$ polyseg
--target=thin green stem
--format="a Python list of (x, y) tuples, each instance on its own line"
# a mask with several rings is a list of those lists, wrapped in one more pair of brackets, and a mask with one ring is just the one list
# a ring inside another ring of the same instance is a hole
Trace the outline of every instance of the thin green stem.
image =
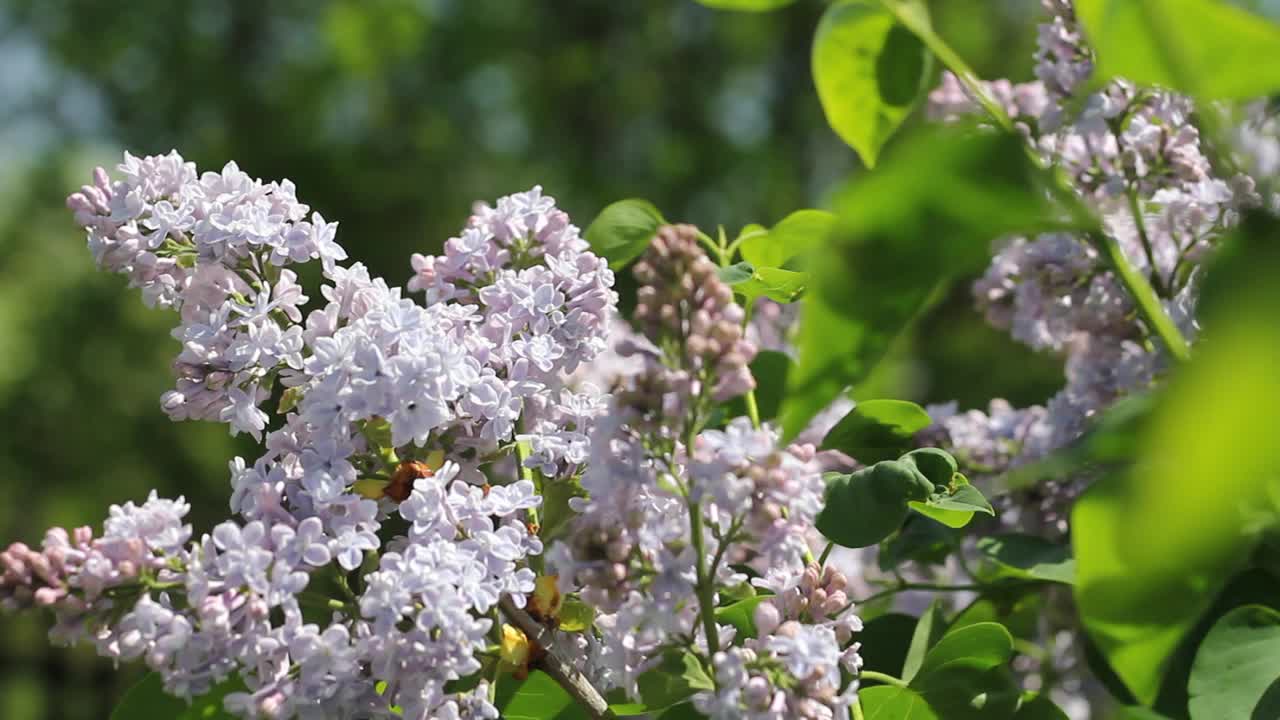
[[(744, 400), (748, 416), (754, 428), (758, 430), (761, 426), (761, 422), (754, 385), (751, 389), (747, 391)], [(744, 307), (743, 322), (744, 333), (750, 323), (754, 308), (754, 302), (748, 301)], [(730, 251), (722, 260), (721, 266), (723, 267), (726, 260), (732, 260), (732, 254)]]
[(1156, 260), (1155, 255), (1145, 223), (1145, 219), (1140, 206), (1136, 190), (1132, 184), (1127, 189), (1128, 204), (1132, 216), (1150, 268), (1149, 275), (1155, 292), (1160, 296), (1167, 296)]
[(726, 251), (727, 255), (731, 259), (737, 251), (740, 246), (746, 241), (760, 236), (767, 235), (768, 230), (757, 230), (741, 234), (727, 246)]
[(754, 389), (752, 389), (745, 395), (745, 403), (748, 416), (751, 421), (754, 428), (759, 429), (761, 426), (760, 416)]
[(1046, 649), (1029, 641), (1014, 636), (1013, 641), (1013, 648), (1019, 653), (1030, 657), (1041, 663), (1048, 663), (1052, 661), (1052, 656)]
[(828, 559), (835, 545), (834, 543), (829, 541), (825, 547), (817, 561), (820, 566), (825, 566)]
[(854, 601), (850, 606), (863, 605), (885, 597), (889, 597), (903, 592), (916, 591), (951, 592), (974, 591), (983, 591), (998, 587), (1006, 587), (1038, 583), (1040, 581), (1026, 581), (1016, 580), (999, 583), (978, 583), (951, 585), (931, 583), (917, 583), (907, 582), (871, 595), (866, 598)]
[(1160, 303), (1159, 298), (1146, 278), (1128, 261), (1116, 239), (1099, 232), (1090, 234), (1090, 240), (1100, 251), (1117, 277), (1123, 282), (1137, 305), (1139, 312), (1150, 329), (1162, 342), (1172, 357), (1179, 362), (1190, 360), (1190, 351), (1187, 342)]
[[(530, 455), (531, 449), (528, 443), (524, 441), (516, 441), (516, 452), (518, 467), (518, 471), (521, 479), (533, 482), (538, 493), (541, 494), (541, 484), (535, 476), (533, 469), (527, 466), (526, 462)], [(528, 508), (528, 520), (537, 527), (539, 521), (539, 517), (536, 508)]]
[(865, 720), (859, 698), (855, 697), (850, 708), (850, 720)]
[(902, 688), (908, 687), (908, 683), (900, 678), (876, 671), (862, 670), (859, 675), (861, 679), (866, 680), (880, 682), (884, 684)]
[(927, 17), (917, 13), (911, 4), (885, 1), (884, 6), (897, 17), (900, 22), (918, 36), (935, 56), (953, 73), (985, 111), (1000, 127), (1007, 131), (1014, 131), (1013, 121), (1001, 106), (983, 85), (980, 79), (957, 52), (946, 43), (932, 28)]
[(708, 577), (705, 553), (705, 543), (700, 503), (695, 502), (690, 498), (687, 503), (689, 512), (693, 547), (696, 561), (695, 572), (699, 608), (709, 653), (714, 653), (719, 650), (718, 628), (714, 616), (714, 578)]

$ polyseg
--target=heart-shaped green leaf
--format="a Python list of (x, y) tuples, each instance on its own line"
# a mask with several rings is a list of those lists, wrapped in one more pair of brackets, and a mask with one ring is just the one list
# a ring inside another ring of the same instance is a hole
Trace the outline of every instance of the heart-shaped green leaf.
[(914, 510), (952, 528), (960, 528), (965, 526), (971, 521), (974, 514), (979, 512), (994, 516), (994, 509), (978, 489), (967, 482), (963, 475), (954, 474), (948, 492), (935, 494), (925, 501), (912, 501), (909, 506)]
[(917, 685), (930, 675), (948, 667), (963, 666), (986, 670), (1003, 665), (1009, 661), (1013, 653), (1013, 640), (1008, 630), (998, 623), (983, 622), (965, 626), (947, 633), (928, 651), (912, 684)]
[(875, 544), (898, 529), (907, 515), (909, 498), (925, 491), (919, 484), (929, 482), (912, 469), (908, 469), (893, 461), (886, 461), (848, 475), (829, 474), (823, 508), (816, 517), (815, 526), (830, 540), (846, 547), (864, 547)]
[(862, 688), (858, 693), (865, 720), (940, 720), (920, 694), (909, 688), (882, 685)]
[[(1262, 717), (1280, 717), (1280, 634), (1280, 613), (1266, 606), (1247, 605), (1229, 611), (1217, 621), (1202, 642), (1196, 654), (1188, 685), (1190, 700), (1189, 707), (1192, 720), (1251, 720)], [(1259, 707), (1264, 702), (1269, 703), (1265, 708)]]
[(1017, 534), (1006, 534), (982, 538), (977, 543), (977, 550), (989, 559), (998, 564), (1010, 575), (1067, 584), (1074, 583), (1074, 563), (1069, 546), (1055, 543), (1040, 537)]
[(915, 34), (899, 23), (894, 14), (878, 3), (864, 0), (848, 0), (832, 5), (822, 17), (815, 35), (812, 56), (812, 70), (818, 95), (829, 124), (843, 140), (855, 149), (868, 167), (875, 167), (882, 147), (904, 121), (927, 86), (933, 56)]
[(624, 266), (643, 253), (659, 228), (666, 223), (660, 211), (647, 200), (633, 198), (615, 202), (604, 208), (588, 227), (584, 235), (593, 252), (607, 260), (611, 268), (616, 270)]
[(744, 259), (757, 267), (784, 268), (795, 258), (802, 256), (820, 245), (835, 223), (835, 215), (826, 211), (805, 209), (793, 212), (770, 229), (757, 226), (749, 226), (742, 231), (739, 251)]
[(821, 448), (839, 450), (868, 465), (882, 461), (897, 458), (912, 447), (915, 434), (932, 424), (932, 420), (926, 411), (914, 403), (898, 400), (880, 399), (860, 402), (851, 410), (827, 433), (822, 442)]

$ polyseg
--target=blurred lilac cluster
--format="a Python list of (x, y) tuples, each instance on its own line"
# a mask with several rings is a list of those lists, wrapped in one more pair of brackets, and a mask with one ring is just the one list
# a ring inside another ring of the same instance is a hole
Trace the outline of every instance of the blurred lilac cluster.
[[(1215, 170), (1231, 165), (1215, 161), (1194, 124), (1191, 100), (1164, 90), (1138, 87), (1120, 79), (1091, 94), (1084, 92), (1094, 64), (1069, 0), (1042, 0), (1050, 19), (1040, 26), (1035, 82), (1020, 84), (998, 81), (984, 84), (984, 90), (1001, 104), (1045, 160), (1068, 175), (1077, 194), (1101, 215), (1105, 232), (1117, 242), (1127, 260), (1150, 281), (1165, 309), (1188, 341), (1198, 334), (1195, 312), (1199, 268), (1223, 233), (1237, 221), (1240, 210), (1263, 202), (1250, 175)], [(998, 472), (1071, 443), (1085, 431), (1096, 414), (1122, 396), (1152, 387), (1169, 365), (1165, 350), (1138, 318), (1134, 304), (1090, 239), (1061, 233), (1003, 239), (985, 275), (974, 284), (974, 297), (990, 323), (1032, 348), (1063, 355), (1067, 385), (1043, 406), (1017, 410), (997, 401), (989, 412), (956, 413), (952, 406), (931, 408), (939, 427), (959, 456), (971, 457), (984, 472)], [(953, 119), (979, 111), (960, 80), (949, 74), (929, 98), (933, 116)]]

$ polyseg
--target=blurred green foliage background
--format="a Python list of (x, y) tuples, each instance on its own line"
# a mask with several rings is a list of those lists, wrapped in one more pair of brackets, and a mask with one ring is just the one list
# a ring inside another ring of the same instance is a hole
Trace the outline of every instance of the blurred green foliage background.
[[(825, 1), (805, 0), (781, 12), (757, 15), (714, 12), (686, 0), (135, 0), (0, 0), (0, 490), (0, 541), (38, 542), (47, 525), (99, 525), (109, 503), (143, 499), (150, 488), (191, 499), (197, 533), (227, 515), (228, 459), (255, 449), (217, 425), (168, 422), (157, 401), (170, 382), (173, 316), (145, 308), (121, 279), (97, 272), (62, 202), (97, 163), (112, 167), (125, 149), (145, 155), (175, 148), (207, 170), (233, 159), (255, 177), (294, 179), (301, 199), (340, 224), (339, 236), (353, 257), (396, 284), (409, 276), (408, 254), (433, 251), (465, 222), (471, 203), (542, 184), (583, 228), (608, 201), (647, 196), (670, 218), (733, 231), (749, 222), (772, 224), (795, 208), (820, 207), (831, 188), (861, 166), (824, 122), (809, 71), (809, 46)], [(981, 322), (962, 284), (902, 344), (861, 395), (892, 394), (922, 401), (956, 399), (970, 408), (997, 394), (1023, 404), (1042, 400), (1060, 383), (1060, 362), (1032, 355)], [(45, 636), (48, 617), (0, 617), (0, 718), (102, 718), (140, 672), (136, 666), (115, 671), (88, 650), (49, 649)], [(1038, 5), (1032, 0), (936, 0), (934, 23), (984, 77), (1030, 78)]]

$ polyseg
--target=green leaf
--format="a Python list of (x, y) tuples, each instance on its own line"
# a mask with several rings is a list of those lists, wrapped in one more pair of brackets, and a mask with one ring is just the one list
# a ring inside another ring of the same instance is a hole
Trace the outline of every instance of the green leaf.
[(792, 4), (796, 0), (696, 0), (701, 4), (716, 9), (752, 12), (761, 12), (774, 10)]
[(1213, 588), (1204, 587), (1205, 579), (1200, 577), (1163, 575), (1147, 572), (1124, 557), (1119, 546), (1121, 526), (1130, 521), (1118, 483), (1105, 480), (1096, 484), (1077, 501), (1072, 511), (1073, 549), (1077, 565), (1075, 595), (1086, 627), (1104, 657), (1138, 700), (1148, 703), (1154, 702), (1167, 661), (1183, 635), (1210, 604)]
[(500, 680), (495, 703), (505, 720), (587, 720), (586, 711), (553, 679), (544, 672), (534, 670), (522, 681), (506, 675)]
[[(1280, 689), (1280, 613), (1264, 606), (1248, 605), (1231, 611), (1218, 620), (1202, 643), (1196, 655), (1188, 686), (1190, 697), (1189, 707), (1192, 720), (1249, 720), (1260, 717), (1277, 717), (1275, 705)], [(1269, 695), (1269, 711), (1260, 711), (1259, 704)]]
[(744, 259), (757, 267), (783, 268), (796, 257), (804, 255), (820, 245), (835, 224), (835, 215), (826, 211), (805, 209), (796, 211), (785, 217), (772, 228), (767, 230), (759, 226), (749, 226), (743, 229), (739, 251)]
[(656, 716), (657, 720), (705, 720), (706, 716), (697, 711), (695, 707), (690, 703), (683, 703), (667, 709), (661, 712)]
[(882, 570), (889, 571), (907, 561), (912, 561), (928, 565), (943, 564), (959, 544), (959, 534), (953, 529), (924, 517), (908, 517), (899, 533), (881, 545), (877, 563)]
[(1003, 665), (1009, 661), (1013, 653), (1012, 637), (1006, 628), (996, 622), (982, 622), (962, 627), (947, 633), (928, 651), (911, 685), (920, 687), (929, 676), (947, 668), (962, 666), (986, 671)]
[(859, 651), (864, 664), (862, 669), (885, 673), (892, 676), (901, 676), (904, 665), (918, 620), (911, 615), (890, 612), (876, 617), (866, 622), (857, 637), (862, 646)]
[(974, 513), (970, 511), (940, 508), (925, 502), (911, 501), (908, 506), (913, 510), (948, 527), (956, 529), (965, 527), (971, 522)]
[(1007, 665), (1013, 654), (1013, 640), (1008, 630), (998, 623), (981, 622), (950, 630), (927, 652), (921, 666), (908, 685), (922, 694), (936, 713), (947, 720), (982, 720), (986, 718), (1012, 716), (1020, 700), (1020, 692)]
[(848, 548), (865, 547), (879, 542), (899, 528), (908, 513), (907, 501), (929, 491), (921, 486), (929, 482), (915, 470), (894, 461), (885, 461), (848, 475), (828, 475), (824, 504), (815, 521), (816, 528), (830, 540)]
[(822, 442), (821, 449), (834, 449), (845, 453), (866, 465), (897, 458), (912, 447), (915, 434), (932, 424), (931, 418), (922, 407), (907, 401), (883, 399), (859, 402), (827, 433)]
[(865, 720), (939, 720), (939, 716), (935, 714), (921, 695), (911, 689), (884, 685), (861, 688), (858, 693)]
[(984, 720), (1013, 717), (1021, 701), (1021, 692), (1010, 669), (1002, 666), (984, 669), (971, 665), (954, 663), (921, 679), (916, 688), (939, 716), (945, 720)]
[(1044, 598), (1036, 585), (1025, 584), (1009, 587), (993, 586), (958, 613), (951, 623), (949, 632), (964, 627), (982, 622), (996, 622), (1002, 625), (1016, 638), (1034, 640), (1040, 635), (1040, 619), (1043, 614)]
[(911, 640), (902, 668), (901, 678), (908, 682), (916, 676), (923, 663), (927, 653), (938, 641), (943, 635), (946, 628), (946, 620), (942, 608), (940, 600), (935, 599), (920, 617), (915, 627)]
[(1040, 694), (1023, 703), (1018, 709), (1017, 713), (1013, 716), (1013, 720), (1069, 720), (1068, 716), (1047, 696)]
[(755, 277), (755, 268), (751, 263), (745, 262), (740, 262), (729, 266), (717, 268), (717, 272), (719, 279), (727, 285), (734, 286), (748, 281)]
[(594, 607), (578, 600), (566, 599), (562, 604), (559, 614), (559, 622), (558, 629), (567, 632), (583, 632), (589, 629), (594, 621), (596, 612)]
[(198, 697), (189, 705), (183, 700), (165, 693), (160, 675), (150, 672), (127, 692), (110, 716), (111, 720), (230, 720), (235, 717), (223, 710), (223, 700), (229, 693), (246, 691), (245, 684), (237, 677), (229, 679), (214, 687), (210, 692)]
[(706, 673), (697, 657), (691, 653), (672, 650), (664, 654), (662, 662), (656, 667), (640, 675), (637, 682), (642, 701), (652, 711), (669, 707), (685, 701), (697, 691), (714, 689), (714, 682)]
[(732, 286), (734, 291), (744, 296), (749, 306), (758, 297), (766, 297), (784, 304), (795, 302), (801, 297), (807, 288), (808, 280), (808, 273), (769, 267), (756, 267), (749, 277), (735, 282), (725, 281)]
[[(816, 254), (823, 261), (809, 266), (810, 279), (797, 340), (799, 357), (780, 416), (786, 437), (795, 437), (829, 401), (866, 377), (895, 339), (922, 310), (945, 279), (981, 270), (987, 265), (991, 240), (1002, 235), (1064, 227), (1062, 208), (1052, 209), (1044, 192), (1046, 173), (1033, 166), (1018, 135), (976, 134), (951, 128), (925, 130), (901, 141), (877, 172), (863, 175), (835, 195), (836, 225)], [(947, 228), (945, 241), (938, 236), (938, 228)]]
[(1019, 534), (1007, 534), (982, 538), (977, 543), (977, 550), (989, 559), (998, 564), (1014, 576), (1067, 584), (1074, 583), (1075, 569), (1069, 546), (1061, 545), (1039, 537)]
[(1280, 28), (1264, 18), (1220, 0), (1076, 0), (1075, 10), (1097, 55), (1095, 82), (1100, 83), (1119, 76), (1143, 85), (1159, 85), (1207, 99), (1247, 99), (1265, 96), (1280, 90), (1280, 64), (1258, 60), (1275, 56), (1280, 46)]
[(917, 36), (898, 22), (893, 14), (878, 3), (853, 0), (834, 4), (824, 13), (815, 35), (812, 53), (812, 71), (819, 98), (829, 124), (844, 141), (857, 151), (867, 167), (874, 167), (884, 144), (902, 124), (927, 86), (932, 56)]
[(567, 531), (569, 521), (576, 515), (569, 505), (569, 501), (575, 497), (585, 497), (586, 493), (576, 479), (547, 479), (543, 484), (541, 493), (543, 500), (540, 509), (540, 522), (539, 537), (545, 543), (560, 537)]
[(1144, 707), (1138, 707), (1129, 707), (1121, 708), (1116, 720), (1172, 720), (1166, 716)]
[(910, 451), (901, 457), (900, 461), (913, 465), (936, 486), (949, 486), (957, 481), (958, 464), (955, 458), (949, 453), (939, 448), (928, 447)]
[[(759, 416), (762, 421), (770, 420), (776, 417), (784, 397), (787, 378), (794, 364), (788, 355), (781, 351), (759, 351), (750, 365), (751, 372), (757, 383), (755, 394)], [(734, 406), (742, 405), (736, 415), (746, 415), (745, 403), (739, 399), (735, 399)]]
[(659, 229), (666, 221), (659, 210), (651, 203), (642, 199), (625, 199), (611, 204), (604, 208), (587, 229), (584, 236), (593, 252), (607, 260), (611, 268), (616, 270), (624, 266), (642, 254)]
[(1130, 470), (1101, 479), (1075, 504), (1072, 515), (1072, 543), (1077, 566), (1075, 596), (1085, 627), (1108, 662), (1141, 704), (1152, 705), (1177, 646), (1209, 607), (1232, 573), (1247, 563), (1257, 538), (1249, 529), (1256, 513), (1271, 504), (1271, 494), (1280, 484), (1280, 448), (1276, 445), (1274, 428), (1280, 427), (1280, 373), (1280, 324), (1275, 323), (1274, 308), (1280, 306), (1280, 248), (1275, 243), (1280, 227), (1274, 219), (1248, 214), (1231, 244), (1240, 248), (1238, 262), (1213, 268), (1223, 278), (1229, 278), (1222, 300), (1203, 316), (1207, 339), (1197, 347), (1196, 356), (1173, 376), (1138, 436), (1137, 457)]
[(757, 632), (754, 617), (755, 608), (762, 602), (771, 597), (766, 595), (759, 595), (736, 602), (715, 609), (714, 613), (717, 623), (733, 626), (737, 631), (738, 637), (745, 638), (756, 638)]
[(979, 512), (994, 516), (994, 509), (978, 489), (967, 482), (962, 475), (956, 474), (948, 491), (931, 496), (927, 501), (913, 501), (909, 504), (912, 509), (952, 528), (965, 527), (971, 521), (974, 514)]

